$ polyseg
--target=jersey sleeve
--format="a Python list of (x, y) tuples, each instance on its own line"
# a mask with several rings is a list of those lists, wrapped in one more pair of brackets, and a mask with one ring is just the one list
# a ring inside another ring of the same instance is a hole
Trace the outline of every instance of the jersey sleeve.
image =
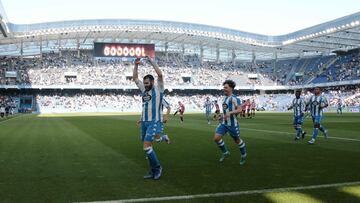
[(310, 105), (312, 99), (312, 95), (308, 100), (305, 101), (305, 105), (308, 106)]
[(239, 98), (235, 97), (233, 97), (232, 101), (235, 108), (238, 108), (236, 107), (241, 106), (241, 100)]
[(142, 93), (146, 92), (145, 91), (145, 88), (142, 82), (138, 79), (136, 79), (135, 82), (136, 86), (139, 88)]
[(306, 104), (305, 100), (303, 99), (301, 99), (301, 107), (300, 111), (303, 112), (305, 112)]
[(292, 108), (294, 107), (294, 103), (295, 99), (294, 98), (291, 102), (289, 107)]
[(328, 105), (328, 101), (326, 97), (323, 97), (323, 103), (326, 105)]

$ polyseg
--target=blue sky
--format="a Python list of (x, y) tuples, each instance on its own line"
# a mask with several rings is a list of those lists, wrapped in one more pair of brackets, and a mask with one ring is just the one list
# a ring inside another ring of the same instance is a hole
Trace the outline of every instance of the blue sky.
[(357, 12), (360, 12), (360, 0), (177, 0), (179, 1), (171, 0), (1, 0), (6, 11), (10, 21), (16, 23), (30, 23), (56, 21), (78, 19), (97, 19), (116, 18), (139, 19), (148, 19), (165, 20), (198, 23), (225, 27), (262, 34), (275, 35), (284, 34)]

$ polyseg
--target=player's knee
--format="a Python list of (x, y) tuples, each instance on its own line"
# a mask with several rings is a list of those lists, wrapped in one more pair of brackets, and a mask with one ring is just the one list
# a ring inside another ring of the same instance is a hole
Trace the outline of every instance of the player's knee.
[(152, 146), (152, 143), (148, 141), (144, 141), (143, 145), (144, 151), (147, 147), (148, 148)]
[(213, 140), (216, 142), (218, 142), (223, 138), (217, 134), (216, 133)]

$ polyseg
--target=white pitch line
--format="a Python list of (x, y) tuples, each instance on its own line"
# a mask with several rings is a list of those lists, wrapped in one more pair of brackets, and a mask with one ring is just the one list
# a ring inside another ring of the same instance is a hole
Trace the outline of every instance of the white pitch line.
[(0, 124), (7, 122), (16, 118), (18, 118), (23, 116), (25, 115), (18, 115), (20, 116), (15, 116), (7, 119), (5, 120), (0, 120)]
[(133, 199), (114, 200), (108, 201), (103, 201), (87, 202), (90, 203), (117, 203), (140, 202), (146, 202), (159, 201), (182, 200), (187, 200), (201, 198), (212, 198), (216, 197), (235, 196), (243, 195), (258, 194), (273, 192), (283, 192), (303, 190), (318, 189), (336, 187), (342, 187), (347, 186), (360, 185), (360, 181), (355, 181), (357, 182), (349, 182), (329, 184), (315, 185), (304, 186), (294, 187), (276, 188), (270, 189), (250, 190), (246, 191), (236, 191), (232, 192), (214, 193), (203, 194), (187, 195), (173, 196), (157, 197), (143, 198)]
[[(295, 133), (292, 133), (280, 131), (264, 130), (259, 129), (247, 128), (239, 128), (241, 129), (250, 130), (262, 132), (266, 132), (273, 133), (282, 134), (295, 135)], [(328, 139), (346, 140), (347, 141), (355, 141), (360, 142), (360, 140), (359, 139), (349, 138), (337, 137), (329, 136)]]
[[(242, 129), (256, 131), (261, 132), (265, 132), (277, 134), (282, 134), (295, 135), (295, 133), (286, 132), (280, 131), (266, 130), (250, 128), (246, 128), (240, 127), (240, 131)], [(360, 139), (348, 138), (341, 137), (337, 137), (329, 136), (328, 139), (333, 139), (349, 141), (353, 141), (360, 142)], [(218, 125), (214, 125), (212, 126), (216, 126)]]

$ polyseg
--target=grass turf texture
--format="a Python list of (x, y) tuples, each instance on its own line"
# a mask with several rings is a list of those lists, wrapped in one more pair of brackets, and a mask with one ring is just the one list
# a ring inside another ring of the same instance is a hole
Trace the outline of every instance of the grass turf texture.
[[(180, 124), (178, 117), (172, 119), (166, 126), (165, 131), (172, 139), (172, 144), (168, 145), (164, 143), (155, 144), (155, 149), (164, 169), (163, 177), (159, 181), (143, 180), (142, 176), (148, 172), (148, 165), (139, 138), (139, 130), (135, 125), (138, 115), (75, 116), (57, 115), (52, 117), (31, 115), (20, 116), (0, 123), (0, 202), (64, 202), (97, 201), (167, 196), (252, 190), (325, 184), (360, 181), (360, 142), (331, 139), (325, 140), (320, 132), (316, 145), (306, 144), (312, 129), (311, 119), (305, 119), (305, 129), (308, 133), (306, 140), (294, 142), (292, 135), (274, 132), (295, 132), (292, 128), (292, 115), (284, 113), (262, 113), (254, 119), (241, 119), (241, 136), (245, 140), (248, 151), (248, 160), (244, 167), (239, 165), (240, 152), (229, 136), (224, 139), (231, 153), (231, 157), (221, 164), (217, 161), (221, 152), (212, 140), (216, 124), (208, 126), (203, 114), (185, 115), (185, 124)], [(360, 202), (359, 197), (340, 188), (328, 188), (282, 193), (246, 195), (218, 198), (195, 199), (188, 202), (280, 202), (284, 200), (303, 202), (309, 199), (324, 202)], [(330, 136), (360, 139), (360, 114), (344, 114), (340, 116), (328, 113), (323, 122), (324, 126), (329, 129)], [(359, 194), (359, 187), (355, 187), (355, 193)]]

